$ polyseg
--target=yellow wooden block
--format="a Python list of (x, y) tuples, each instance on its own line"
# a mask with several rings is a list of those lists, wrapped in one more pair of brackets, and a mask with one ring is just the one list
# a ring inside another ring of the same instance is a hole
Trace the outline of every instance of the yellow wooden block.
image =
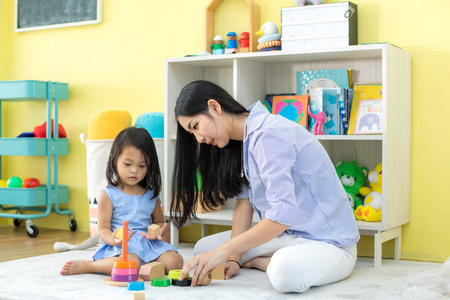
[(225, 265), (221, 264), (219, 266), (215, 268), (212, 272), (212, 279), (220, 280), (224, 280), (224, 266)]
[(123, 235), (123, 228), (119, 228), (115, 235), (116, 238), (121, 239), (122, 239)]
[(134, 294), (134, 300), (145, 300), (145, 290), (141, 291), (135, 291)]

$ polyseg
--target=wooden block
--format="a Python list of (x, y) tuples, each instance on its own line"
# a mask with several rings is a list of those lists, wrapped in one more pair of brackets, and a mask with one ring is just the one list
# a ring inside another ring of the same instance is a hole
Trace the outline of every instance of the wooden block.
[(164, 274), (165, 267), (163, 262), (152, 262), (141, 266), (141, 267), (139, 271), (139, 277), (147, 281), (151, 281), (154, 278), (164, 277), (165, 272)]
[[(112, 281), (110, 277), (109, 277), (105, 279), (104, 283), (107, 285), (112, 286), (123, 287), (127, 287), (128, 283), (129, 282), (113, 281)], [(142, 278), (138, 278), (137, 281), (139, 281), (143, 282), (143, 280)]]
[(199, 284), (200, 286), (207, 285), (211, 282), (212, 278), (212, 275), (210, 271), (203, 279), (201, 283)]
[(212, 279), (220, 280), (224, 280), (224, 266), (225, 265), (221, 264), (219, 266), (214, 269), (211, 273), (212, 273)]
[(134, 294), (134, 300), (145, 300), (145, 290), (141, 291), (135, 291)]
[(148, 227), (148, 233), (153, 236), (158, 236), (160, 233), (160, 226), (156, 224), (153, 224)]
[(123, 235), (123, 228), (119, 228), (115, 235), (116, 238), (121, 239), (122, 239)]

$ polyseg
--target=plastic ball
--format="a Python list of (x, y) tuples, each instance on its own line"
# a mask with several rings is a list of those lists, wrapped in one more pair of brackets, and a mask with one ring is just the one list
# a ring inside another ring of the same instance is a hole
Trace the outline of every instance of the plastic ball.
[(12, 177), (8, 179), (7, 184), (9, 188), (21, 188), (22, 186), (22, 180), (18, 177)]
[(34, 178), (27, 178), (25, 179), (24, 179), (22, 187), (25, 188), (33, 188), (40, 187), (41, 185), (38, 179)]
[(7, 182), (7, 181), (2, 179), (1, 181), (0, 179), (0, 188), (1, 188), (4, 187), (2, 188), (8, 187)]

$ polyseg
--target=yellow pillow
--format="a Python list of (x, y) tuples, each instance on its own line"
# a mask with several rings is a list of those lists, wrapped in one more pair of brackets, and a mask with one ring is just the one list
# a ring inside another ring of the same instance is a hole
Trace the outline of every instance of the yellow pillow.
[(118, 134), (124, 129), (131, 126), (132, 120), (131, 115), (127, 111), (119, 110), (105, 110), (96, 113), (92, 116), (89, 122), (87, 136), (87, 140), (96, 140), (111, 139), (115, 139)]

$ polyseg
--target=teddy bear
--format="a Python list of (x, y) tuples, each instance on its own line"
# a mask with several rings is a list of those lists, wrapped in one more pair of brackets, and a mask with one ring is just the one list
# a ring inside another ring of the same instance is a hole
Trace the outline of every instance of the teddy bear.
[(349, 203), (355, 213), (355, 208), (363, 204), (363, 202), (358, 195), (360, 194), (360, 188), (365, 186), (367, 180), (368, 172), (368, 168), (358, 166), (356, 161), (345, 162), (341, 160), (335, 166), (338, 175), (346, 193), (349, 200)]
[(377, 222), (381, 221), (382, 217), (382, 163), (379, 163), (373, 171), (369, 172), (368, 179), (369, 179), (370, 187), (361, 187), (359, 192), (364, 196), (364, 204), (357, 207), (355, 213), (355, 217), (359, 220), (363, 220), (371, 222)]

